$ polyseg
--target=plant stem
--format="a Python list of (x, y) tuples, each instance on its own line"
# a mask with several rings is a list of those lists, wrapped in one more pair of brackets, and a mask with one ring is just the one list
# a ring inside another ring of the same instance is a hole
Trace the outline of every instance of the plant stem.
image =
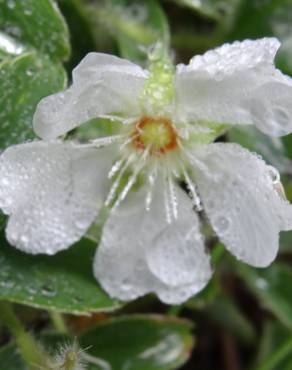
[(64, 334), (68, 334), (68, 329), (65, 321), (62, 314), (58, 312), (54, 311), (49, 311), (50, 317), (53, 324), (55, 328), (59, 333)]
[(253, 369), (256, 370), (269, 370), (273, 369), (286, 357), (291, 353), (292, 353), (292, 337), (287, 340), (273, 353), (263, 362), (263, 364)]
[(167, 311), (167, 315), (170, 316), (179, 316), (180, 313), (183, 308), (183, 305), (172, 305), (172, 307), (171, 305)]
[(40, 368), (46, 368), (47, 359), (37, 344), (34, 338), (30, 333), (26, 332), (22, 325), (22, 324), (16, 316), (14, 312), (11, 304), (7, 302), (0, 302), (0, 318), (3, 323), (7, 326), (11, 333), (14, 337), (19, 350), (23, 359), (26, 363), (29, 370), (34, 370)]

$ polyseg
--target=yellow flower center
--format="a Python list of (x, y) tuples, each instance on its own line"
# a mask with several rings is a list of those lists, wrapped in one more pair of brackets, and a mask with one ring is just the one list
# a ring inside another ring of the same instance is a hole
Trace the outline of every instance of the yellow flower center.
[(164, 154), (167, 152), (175, 150), (177, 147), (177, 135), (175, 130), (170, 120), (164, 117), (153, 118), (151, 117), (144, 117), (136, 123), (134, 131), (132, 135), (133, 139), (134, 148), (143, 150), (149, 148), (150, 153), (155, 155), (159, 155)]

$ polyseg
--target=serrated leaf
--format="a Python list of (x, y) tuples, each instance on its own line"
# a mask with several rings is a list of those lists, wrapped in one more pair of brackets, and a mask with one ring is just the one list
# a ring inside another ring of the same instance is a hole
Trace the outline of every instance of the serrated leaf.
[(3, 149), (13, 144), (20, 143), (35, 137), (32, 127), (32, 117), (37, 104), (41, 98), (64, 88), (66, 81), (66, 76), (61, 65), (53, 63), (48, 57), (37, 55), (34, 51), (26, 54), (22, 54), (14, 59), (5, 61), (0, 64), (0, 88), (1, 92), (0, 101), (0, 120), (1, 124), (0, 139), (0, 149)]
[[(102, 359), (111, 366), (111, 370), (119, 370), (123, 369), (132, 370), (142, 369), (145, 370), (165, 370), (176, 369), (188, 360), (193, 346), (193, 338), (191, 334), (191, 327), (188, 321), (157, 316), (135, 315), (130, 317), (126, 316), (105, 321), (81, 336), (80, 340), (83, 347), (89, 347), (88, 352), (92, 355)], [(92, 370), (98, 369), (94, 366), (90, 365), (89, 369)]]
[(118, 301), (111, 300), (101, 288), (95, 279), (92, 272), (92, 263), (96, 247), (96, 244), (84, 239), (66, 251), (61, 252), (54, 256), (46, 256), (42, 255), (34, 256), (20, 252), (8, 244), (3, 234), (0, 238), (0, 299), (44, 309), (50, 309), (62, 312), (77, 314), (86, 314), (90, 312), (94, 312), (112, 310), (119, 307)]
[(11, 36), (25, 45), (30, 46), (40, 51), (44, 54), (47, 54), (54, 58), (63, 59), (68, 58), (70, 51), (69, 36), (66, 24), (56, 4), (53, 0), (0, 0), (0, 19), (1, 31)]

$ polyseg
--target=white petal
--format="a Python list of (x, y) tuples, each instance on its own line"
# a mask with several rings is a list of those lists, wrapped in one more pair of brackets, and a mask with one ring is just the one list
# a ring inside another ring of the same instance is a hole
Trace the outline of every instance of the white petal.
[(199, 229), (198, 217), (192, 210), (191, 200), (178, 188), (178, 220), (168, 224), (166, 220), (162, 193), (156, 189), (156, 194), (149, 212), (144, 209), (145, 189), (129, 194), (129, 198), (124, 201), (115, 213), (111, 215), (103, 230), (101, 242), (96, 255), (94, 269), (95, 275), (105, 289), (111, 296), (124, 300), (132, 299), (153, 291), (166, 303), (180, 303), (199, 291), (205, 286), (211, 275), (211, 270), (208, 257), (205, 252), (202, 238)]
[(194, 153), (197, 159), (202, 162), (202, 166), (197, 164), (194, 168), (196, 180), (206, 213), (215, 231), (230, 252), (234, 254), (237, 258), (254, 266), (263, 267), (268, 265), (275, 259), (279, 245), (279, 230), (292, 229), (292, 206), (280, 196), (273, 181), (275, 170), (271, 167), (266, 165), (263, 160), (236, 144), (210, 144), (201, 148)]
[(277, 50), (280, 45), (278, 40), (274, 38), (265, 38), (254, 41), (248, 40), (231, 44), (226, 44), (219, 48), (212, 50), (201, 56), (194, 57), (188, 66), (179, 66), (176, 75), (176, 83), (178, 114), (186, 119), (196, 121), (207, 121), (226, 124), (255, 124), (261, 130), (273, 136), (278, 136), (286, 134), (292, 131), (292, 107), (290, 103), (292, 99), (292, 79), (284, 75), (274, 67), (273, 61)]
[(39, 136), (44, 139), (50, 139), (55, 138), (69, 131), (87, 121), (93, 118), (104, 115), (123, 115), (127, 117), (134, 117), (139, 111), (139, 98), (147, 73), (138, 66), (132, 63), (114, 56), (98, 53), (89, 53), (75, 69), (73, 72), (73, 84), (65, 91), (44, 98), (38, 105), (33, 121), (34, 129)]
[(105, 170), (112, 158), (112, 154), (108, 152), (108, 148), (100, 150), (76, 147), (71, 143), (51, 142), (34, 142), (10, 147), (0, 156), (0, 206), (6, 214), (10, 216), (6, 230), (7, 237), (11, 244), (24, 251), (35, 254), (40, 253), (53, 254), (68, 247), (82, 236), (96, 217), (106, 191), (106, 177)]

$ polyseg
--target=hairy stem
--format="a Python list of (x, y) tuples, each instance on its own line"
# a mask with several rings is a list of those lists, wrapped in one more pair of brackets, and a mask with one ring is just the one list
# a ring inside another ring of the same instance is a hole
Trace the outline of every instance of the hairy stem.
[(27, 366), (29, 370), (35, 370), (41, 368), (46, 368), (47, 358), (37, 344), (34, 337), (30, 333), (26, 332), (22, 324), (14, 313), (13, 308), (11, 304), (7, 302), (0, 302), (0, 318), (4, 325), (6, 325), (14, 337), (20, 353)]

